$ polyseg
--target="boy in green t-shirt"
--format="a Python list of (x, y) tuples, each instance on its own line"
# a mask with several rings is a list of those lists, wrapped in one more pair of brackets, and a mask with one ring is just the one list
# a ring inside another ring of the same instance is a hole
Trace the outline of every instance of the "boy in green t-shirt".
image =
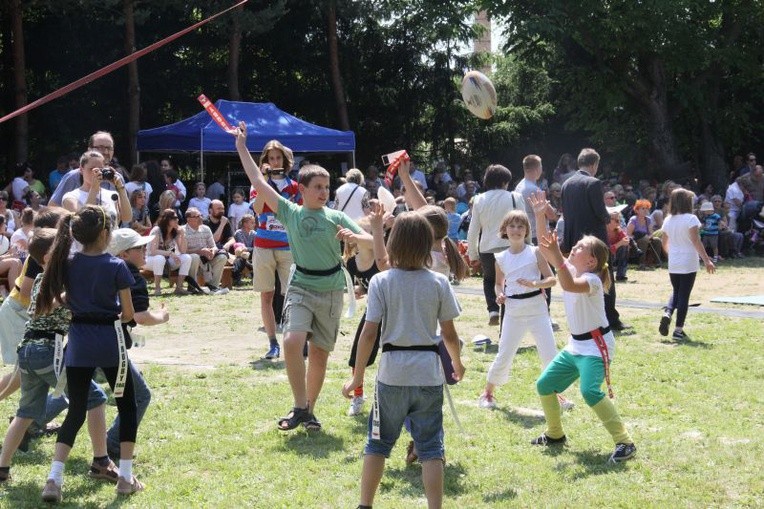
[[(303, 206), (298, 205), (283, 198), (269, 184), (262, 174), (268, 167), (258, 168), (246, 145), (246, 125), (241, 121), (238, 128), (232, 133), (236, 138), (236, 147), (246, 173), (252, 185), (286, 229), (295, 264), (294, 274), (289, 282), (285, 303), (284, 320), (285, 324), (284, 353), (287, 374), (294, 398), (294, 406), (290, 414), (278, 420), (278, 428), (285, 431), (293, 429), (303, 423), (307, 429), (321, 429), (321, 424), (314, 415), (314, 408), (324, 380), (329, 353), (333, 350), (336, 341), (342, 309), (343, 294), (346, 286), (342, 265), (340, 240), (372, 245), (373, 238), (356, 225), (344, 212), (324, 207), (329, 198), (330, 176), (326, 170), (316, 165), (305, 166), (300, 171), (298, 180), (300, 193), (303, 198)], [(302, 348), (309, 338), (311, 343), (308, 355), (307, 372)]]

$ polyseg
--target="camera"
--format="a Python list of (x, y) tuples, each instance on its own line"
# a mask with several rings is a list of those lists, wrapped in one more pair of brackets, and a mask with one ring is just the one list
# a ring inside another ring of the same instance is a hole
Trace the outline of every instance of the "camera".
[(274, 175), (278, 176), (286, 174), (284, 168), (269, 168), (266, 170), (268, 175)]
[(388, 166), (400, 160), (401, 156), (407, 155), (405, 150), (399, 150), (397, 151), (383, 155), (382, 158), (383, 165)]
[(109, 181), (113, 181), (115, 177), (115, 170), (109, 167), (104, 167), (106, 168), (102, 168), (101, 173), (103, 179)]

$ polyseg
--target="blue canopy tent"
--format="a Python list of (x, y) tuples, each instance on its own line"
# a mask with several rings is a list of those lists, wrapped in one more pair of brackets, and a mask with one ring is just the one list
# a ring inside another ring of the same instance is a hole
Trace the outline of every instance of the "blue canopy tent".
[[(353, 131), (340, 131), (312, 124), (284, 112), (271, 103), (256, 103), (219, 100), (215, 104), (223, 116), (234, 126), (242, 119), (246, 124), (248, 133), (247, 146), (251, 152), (260, 152), (265, 144), (272, 139), (276, 139), (296, 153), (306, 152), (345, 153), (352, 153), (352, 165), (355, 166), (355, 139)], [(200, 155), (202, 178), (204, 174), (204, 153), (236, 153), (234, 138), (219, 127), (206, 111), (202, 110), (194, 116), (172, 124), (150, 129), (140, 130), (137, 137), (137, 149), (139, 153), (143, 151), (156, 152), (198, 152)]]

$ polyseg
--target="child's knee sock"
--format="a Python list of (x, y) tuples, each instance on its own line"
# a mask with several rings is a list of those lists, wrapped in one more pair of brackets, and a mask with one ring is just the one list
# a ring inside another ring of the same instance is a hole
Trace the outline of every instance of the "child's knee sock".
[(132, 482), (132, 468), (133, 460), (120, 459), (119, 464), (119, 475), (129, 482)]
[(608, 397), (604, 397), (596, 404), (591, 407), (594, 411), (613, 438), (615, 443), (634, 443), (631, 438), (613, 404)]
[(550, 395), (540, 396), (543, 411), (546, 419), (547, 429), (545, 432), (546, 436), (556, 439), (564, 436), (564, 433), (561, 422), (561, 410), (557, 395), (553, 393)]
[(47, 479), (53, 479), (58, 486), (63, 486), (64, 462), (54, 460), (51, 465), (51, 469)]

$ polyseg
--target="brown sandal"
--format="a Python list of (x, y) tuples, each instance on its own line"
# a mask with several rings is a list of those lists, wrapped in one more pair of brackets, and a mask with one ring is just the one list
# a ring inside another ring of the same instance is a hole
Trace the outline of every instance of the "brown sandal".
[(136, 492), (144, 490), (144, 485), (133, 475), (130, 483), (123, 477), (119, 476), (118, 479), (116, 489), (117, 493), (121, 495), (130, 495)]
[(92, 462), (87, 475), (92, 479), (96, 479), (105, 480), (113, 483), (117, 483), (119, 476), (119, 470), (113, 461), (109, 460), (108, 465), (101, 465), (96, 462)]

